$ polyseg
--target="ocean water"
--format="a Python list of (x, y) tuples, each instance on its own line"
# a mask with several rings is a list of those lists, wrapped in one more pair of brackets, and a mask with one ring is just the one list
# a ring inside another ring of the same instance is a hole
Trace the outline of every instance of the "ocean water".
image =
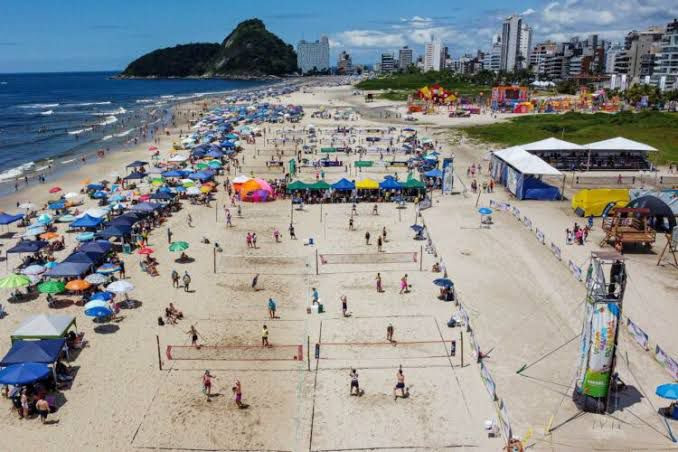
[(2, 186), (13, 185), (16, 178), (32, 177), (45, 171), (47, 165), (57, 168), (77, 160), (81, 154), (93, 153), (100, 149), (111, 150), (127, 146), (140, 135), (141, 128), (169, 120), (168, 108), (177, 103), (214, 94), (251, 89), (269, 83), (258, 81), (199, 80), (118, 80), (110, 78), (116, 73), (108, 72), (76, 73), (0, 74), (0, 192), (5, 191)]

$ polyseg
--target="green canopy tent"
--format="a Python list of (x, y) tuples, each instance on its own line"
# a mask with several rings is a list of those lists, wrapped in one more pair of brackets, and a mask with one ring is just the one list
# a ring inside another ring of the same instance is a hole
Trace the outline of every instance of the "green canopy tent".
[(321, 180), (307, 186), (311, 190), (329, 190), (331, 187), (328, 183), (323, 180)]
[(288, 185), (287, 187), (287, 191), (291, 191), (304, 190), (308, 189), (310, 186), (310, 184), (308, 184), (302, 181), (298, 180), (296, 180)]
[(425, 184), (418, 180), (413, 178), (408, 178), (406, 182), (401, 183), (403, 188), (406, 189), (420, 189), (425, 190), (426, 188)]
[(372, 161), (367, 160), (363, 161), (364, 160), (354, 161), (354, 167), (372, 167), (374, 162)]
[(19, 340), (34, 339), (58, 339), (66, 336), (71, 327), (77, 328), (76, 320), (74, 316), (66, 315), (49, 315), (42, 314), (29, 317), (21, 323), (21, 325), (14, 331), (10, 337), (12, 343)]

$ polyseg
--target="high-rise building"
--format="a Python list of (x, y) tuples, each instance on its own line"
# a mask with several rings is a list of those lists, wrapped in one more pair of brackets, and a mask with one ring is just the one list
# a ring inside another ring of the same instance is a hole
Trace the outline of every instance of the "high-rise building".
[(297, 54), (298, 66), (303, 74), (314, 70), (321, 71), (328, 70), (330, 66), (329, 61), (329, 41), (326, 36), (322, 36), (320, 39), (314, 42), (308, 42), (302, 39), (297, 46)]
[(501, 37), (502, 36), (498, 35), (494, 37), (492, 45), (488, 57), (486, 57), (485, 62), (484, 69), (489, 70), (495, 72), (499, 72), (501, 69), (501, 58), (502, 50)]
[(517, 15), (512, 15), (504, 20), (502, 26), (501, 45), (502, 43), (501, 54), (501, 70), (511, 72), (521, 67), (523, 55), (521, 52), (522, 45), (529, 45), (527, 38), (521, 38), (522, 33), (526, 30), (521, 17)]
[(662, 38), (660, 50), (656, 53), (654, 63), (654, 70), (650, 80), (652, 84), (659, 87), (662, 91), (669, 90), (678, 89), (678, 20), (674, 18), (674, 21), (668, 24)]
[(558, 46), (555, 42), (547, 41), (546, 42), (540, 43), (535, 46), (530, 53), (529, 66), (532, 71), (537, 74), (545, 74), (545, 61), (548, 56), (552, 56), (556, 53)]
[(611, 45), (609, 49), (607, 49), (605, 57), (605, 73), (610, 74), (615, 73), (615, 60), (618, 54), (623, 53), (623, 48), (620, 43), (616, 43)]
[(443, 46), (441, 41), (435, 39), (425, 45), (424, 66), (424, 71), (440, 71), (443, 67), (445, 59)]
[(413, 62), (413, 50), (405, 46), (399, 50), (398, 67), (401, 70), (406, 70)]
[(627, 34), (625, 38), (624, 51), (616, 56), (615, 61), (615, 72), (621, 74), (626, 74), (629, 85), (640, 82), (641, 77), (652, 75), (654, 64), (654, 56), (661, 48), (664, 29), (657, 27), (651, 27), (646, 31), (633, 31)]
[(527, 25), (523, 20), (521, 26), (519, 38), (519, 55), (517, 58), (517, 62), (516, 67), (522, 69), (528, 68), (529, 64), (530, 55), (532, 48), (532, 28)]
[(380, 63), (380, 73), (392, 73), (395, 69), (395, 62), (393, 53), (382, 53)]
[(352, 60), (350, 56), (346, 51), (342, 51), (338, 56), (337, 65), (337, 72), (340, 74), (352, 74), (354, 70), (352, 64)]

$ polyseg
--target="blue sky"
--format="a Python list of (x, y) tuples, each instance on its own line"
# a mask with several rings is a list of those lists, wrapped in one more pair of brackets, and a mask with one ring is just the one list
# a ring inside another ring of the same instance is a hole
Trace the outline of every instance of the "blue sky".
[(347, 50), (357, 63), (373, 63), (382, 51), (391, 51), (408, 44), (419, 54), (432, 35), (442, 38), (454, 56), (489, 47), (492, 36), (500, 30), (502, 16), (520, 12), (535, 29), (535, 40), (550, 38), (562, 40), (574, 35), (600, 34), (602, 38), (618, 40), (628, 31), (654, 25), (664, 25), (678, 15), (678, 2), (674, 0), (571, 0), (554, 1), (528, 0), (512, 3), (494, 0), (477, 0), (470, 2), (446, 0), (344, 0), (340, 1), (324, 0), (163, 0), (97, 0), (93, 1), (3, 0), (0, 9), (0, 72), (33, 72), (123, 69), (128, 62), (153, 49), (191, 42), (220, 42), (241, 20), (257, 17), (264, 21), (268, 29), (295, 46), (299, 39), (315, 40), (322, 34), (329, 36), (332, 44), (332, 62), (341, 50)]

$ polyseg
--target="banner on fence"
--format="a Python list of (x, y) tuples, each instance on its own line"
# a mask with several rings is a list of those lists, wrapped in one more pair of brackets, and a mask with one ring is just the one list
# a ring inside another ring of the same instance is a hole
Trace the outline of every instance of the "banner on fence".
[(499, 409), (499, 421), (502, 432), (507, 442), (512, 439), (512, 434), (510, 422), (509, 417), (505, 403), (501, 399)]
[(493, 401), (496, 400), (496, 385), (488, 371), (485, 365), (481, 361), (480, 365), (480, 369), (481, 377), (486, 388)]
[(568, 265), (569, 268), (572, 273), (577, 280), (580, 281), (582, 280), (582, 269), (578, 266), (571, 260), (569, 260)]
[(627, 321), (627, 328), (629, 332), (640, 346), (645, 350), (649, 350), (649, 338), (647, 334), (636, 324), (629, 318)]
[(537, 238), (540, 243), (545, 244), (545, 237), (543, 231), (542, 232), (539, 228), (535, 228), (535, 233)]
[(678, 380), (678, 362), (677, 362), (669, 356), (657, 345), (655, 349), (655, 359), (667, 370), (674, 380)]
[(464, 323), (467, 327), (470, 327), (470, 320), (468, 314), (462, 305), (460, 305), (459, 310), (460, 315)]
[(532, 229), (532, 222), (528, 217), (524, 216), (522, 221), (525, 226), (530, 229)]
[(550, 247), (552, 252), (560, 262), (561, 258), (561, 249), (556, 245), (552, 242), (551, 243)]
[(490, 207), (503, 211), (507, 211), (511, 209), (511, 206), (507, 203), (491, 200), (490, 203)]
[(471, 347), (475, 358), (478, 359), (480, 352), (479, 344), (477, 342), (474, 334), (472, 329), (470, 332), (470, 335)]
[(520, 219), (520, 210), (514, 206), (512, 208), (511, 206), (511, 211), (514, 216), (519, 219)]

